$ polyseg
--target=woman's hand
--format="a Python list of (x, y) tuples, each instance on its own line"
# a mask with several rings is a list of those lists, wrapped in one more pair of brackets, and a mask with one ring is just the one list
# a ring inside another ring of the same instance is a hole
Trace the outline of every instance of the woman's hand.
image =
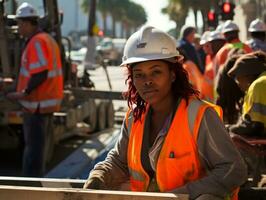
[(98, 178), (91, 178), (93, 179), (88, 179), (85, 183), (83, 187), (83, 189), (105, 189), (105, 185), (103, 181)]

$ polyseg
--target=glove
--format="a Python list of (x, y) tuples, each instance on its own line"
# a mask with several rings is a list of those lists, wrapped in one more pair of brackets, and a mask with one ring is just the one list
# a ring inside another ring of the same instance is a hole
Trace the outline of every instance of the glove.
[(101, 179), (97, 178), (89, 178), (85, 183), (83, 187), (83, 189), (104, 189), (106, 188), (104, 183)]

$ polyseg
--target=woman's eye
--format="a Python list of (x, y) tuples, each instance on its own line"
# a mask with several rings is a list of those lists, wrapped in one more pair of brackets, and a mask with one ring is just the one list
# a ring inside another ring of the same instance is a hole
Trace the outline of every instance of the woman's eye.
[(152, 72), (153, 75), (157, 75), (162, 73), (161, 72), (160, 70), (156, 70)]
[(134, 78), (141, 78), (142, 76), (142, 74), (138, 73), (136, 74), (134, 74)]

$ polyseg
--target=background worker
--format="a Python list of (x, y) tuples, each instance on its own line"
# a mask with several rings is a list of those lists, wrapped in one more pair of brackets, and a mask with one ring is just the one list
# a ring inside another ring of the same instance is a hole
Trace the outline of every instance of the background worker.
[(187, 71), (188, 75), (189, 82), (194, 88), (200, 92), (199, 95), (200, 98), (205, 98), (202, 95), (201, 90), (202, 92), (202, 87), (204, 84), (204, 78), (202, 74), (194, 62), (188, 59), (185, 53), (182, 49), (176, 48), (183, 57), (183, 61), (182, 65), (185, 70)]
[[(205, 50), (204, 52), (203, 45), (201, 43), (203, 35), (204, 35), (204, 32), (202, 36), (197, 33), (196, 32), (195, 37), (193, 44), (195, 48), (200, 60), (203, 67), (203, 69), (204, 69), (206, 57)], [(206, 37), (208, 36), (206, 35), (205, 35)], [(207, 32), (206, 34), (208, 34)]]
[(224, 36), (227, 42), (217, 53), (215, 59), (215, 77), (220, 67), (223, 67), (223, 65), (226, 61), (228, 57), (228, 52), (232, 49), (241, 49), (245, 52), (243, 53), (250, 53), (252, 50), (249, 46), (240, 41), (239, 36), (239, 28), (233, 21), (229, 20), (227, 20), (222, 26), (222, 33)]
[(207, 100), (211, 102), (214, 102), (214, 88), (215, 68), (215, 57), (220, 48), (225, 44), (225, 39), (221, 33), (217, 31), (211, 31), (207, 39), (206, 44), (207, 46), (208, 44), (208, 48), (209, 49), (205, 48), (208, 53), (205, 69), (204, 76), (204, 86), (202, 87), (202, 91), (201, 91), (203, 95), (205, 100)]
[(131, 191), (149, 191), (181, 193), (188, 193), (190, 199), (225, 199), (237, 199), (237, 189), (246, 179), (246, 166), (231, 140), (215, 110), (219, 113), (219, 108), (212, 104), (204, 103), (197, 98), (198, 93), (189, 83), (186, 71), (183, 69), (181, 59), (171, 36), (153, 27), (145, 26), (131, 36), (125, 46), (122, 66), (127, 67), (128, 71), (127, 81), (128, 85), (127, 95), (129, 110), (122, 125), (121, 134), (115, 148), (110, 151), (105, 161), (96, 164), (83, 188), (104, 189), (117, 189), (123, 183), (129, 180)]
[(47, 130), (53, 121), (53, 112), (59, 111), (61, 101), (63, 97), (63, 81), (61, 67), (60, 52), (58, 46), (53, 38), (39, 29), (38, 22), (39, 17), (35, 8), (31, 5), (27, 3), (23, 3), (18, 8), (16, 12), (16, 16), (19, 34), (25, 39), (25, 43), (22, 54), (21, 61), (21, 65), (18, 78), (16, 92), (8, 93), (7, 98), (14, 100), (18, 100), (24, 109), (23, 122), (23, 126), (25, 145), (23, 160), (23, 176), (42, 176), (45, 169), (45, 143), (47, 136), (51, 131)]
[(216, 105), (220, 105), (223, 110), (223, 120), (225, 124), (235, 124), (237, 121), (241, 112), (241, 109), (243, 101), (244, 93), (239, 87), (232, 77), (228, 76), (228, 71), (233, 67), (237, 59), (242, 55), (243, 55), (243, 51), (240, 49), (231, 49), (229, 53), (228, 54), (228, 58), (223, 68), (220, 69), (216, 77), (215, 83), (216, 101)]
[(203, 74), (204, 70), (204, 67), (201, 60), (200, 56), (197, 51), (194, 45), (196, 31), (195, 27), (187, 26), (183, 26), (181, 30), (180, 36), (181, 38), (178, 42), (177, 47), (183, 51), (186, 55), (186, 57), (194, 63), (195, 63), (201, 73)]
[(265, 23), (261, 20), (260, 19), (256, 19), (251, 22), (248, 30), (250, 34), (251, 38), (251, 39), (247, 41), (247, 45), (249, 45), (252, 49), (254, 51), (261, 50), (265, 52), (266, 52), (266, 27)]
[(234, 133), (243, 135), (252, 136), (266, 136), (266, 117), (265, 113), (266, 103), (266, 98), (265, 94), (266, 88), (266, 54), (261, 51), (257, 51), (252, 53), (241, 56), (236, 62), (232, 69), (228, 71), (229, 76), (233, 77), (236, 81), (242, 91), (245, 92), (244, 102), (242, 108), (242, 115), (237, 124), (230, 127), (230, 131)]

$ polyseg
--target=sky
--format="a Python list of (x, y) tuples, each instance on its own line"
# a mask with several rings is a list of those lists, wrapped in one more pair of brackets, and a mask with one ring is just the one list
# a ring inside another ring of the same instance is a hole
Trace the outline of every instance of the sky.
[(169, 20), (168, 16), (161, 13), (161, 9), (165, 7), (166, 7), (168, 1), (166, 0), (131, 0), (137, 3), (142, 5), (146, 11), (148, 18), (147, 24), (151, 25), (162, 30), (167, 31), (170, 29), (175, 27), (175, 23)]

